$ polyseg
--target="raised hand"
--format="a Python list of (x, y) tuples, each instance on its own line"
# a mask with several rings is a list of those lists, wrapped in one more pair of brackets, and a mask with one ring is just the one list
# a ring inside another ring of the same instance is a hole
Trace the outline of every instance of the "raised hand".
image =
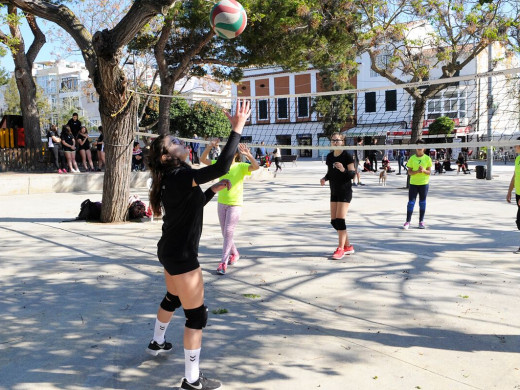
[(228, 113), (226, 113), (230, 121), (233, 131), (237, 132), (238, 134), (242, 134), (242, 131), (245, 124), (250, 115), (251, 110), (250, 107), (250, 102), (248, 101), (237, 99), (235, 114), (232, 116)]
[(249, 148), (248, 148), (246, 144), (241, 143), (238, 145), (238, 149), (240, 153), (244, 155), (251, 156), (251, 152)]

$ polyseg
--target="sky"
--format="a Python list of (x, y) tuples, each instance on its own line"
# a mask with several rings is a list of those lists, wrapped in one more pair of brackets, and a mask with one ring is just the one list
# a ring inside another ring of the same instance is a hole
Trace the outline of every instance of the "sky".
[[(58, 45), (50, 42), (47, 36), (47, 41), (41, 49), (36, 58), (35, 62), (48, 61), (53, 61), (57, 60), (56, 55), (52, 53), (59, 51)], [(27, 51), (33, 40), (33, 35), (25, 20), (21, 27), (21, 31), (25, 44), (26, 49)], [(0, 57), (0, 66), (10, 72), (14, 71), (14, 63), (10, 52), (8, 50), (7, 53), (4, 57)], [(37, 20), (44, 34), (52, 23), (50, 22), (43, 23), (42, 18)], [(70, 61), (76, 61), (83, 62), (81, 55), (70, 55), (62, 58)], [(1, 28), (4, 33), (8, 33), (8, 29), (4, 27)]]

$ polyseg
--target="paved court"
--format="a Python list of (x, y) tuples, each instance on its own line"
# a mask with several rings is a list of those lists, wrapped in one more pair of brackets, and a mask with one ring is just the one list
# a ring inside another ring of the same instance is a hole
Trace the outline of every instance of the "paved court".
[[(224, 277), (215, 275), (222, 243), (214, 199), (206, 208), (200, 255), (206, 286), (206, 303), (211, 310), (226, 309), (227, 314), (211, 314), (204, 336), (200, 369), (224, 382), (224, 389), (397, 389), (520, 389), (520, 304), (518, 298), (520, 255), (512, 253), (520, 244), (520, 235), (515, 229), (516, 206), (505, 203), (506, 189), (514, 167), (497, 165), (493, 181), (476, 180), (474, 174), (432, 176), (426, 220), (427, 230), (417, 230), (417, 212), (408, 231), (402, 230), (406, 208), (405, 176), (389, 175), (387, 188), (379, 186), (375, 175), (362, 177), (367, 186), (356, 189), (346, 224), (357, 253), (340, 261), (329, 260), (336, 244), (335, 233), (329, 223), (329, 189), (318, 184), (326, 169), (319, 160), (288, 166), (276, 178), (266, 175), (246, 183), (245, 205), (235, 239), (242, 258)], [(182, 343), (183, 315), (176, 315), (166, 334), (175, 351), (167, 357), (153, 358), (143, 352), (152, 335), (155, 313), (166, 289), (155, 251), (161, 228), (160, 222), (109, 224), (61, 221), (77, 216), (82, 199), (101, 200), (101, 191), (0, 196), (0, 389), (22, 390), (79, 389), (164, 389), (178, 386), (185, 370)], [(146, 189), (134, 191), (146, 199)]]

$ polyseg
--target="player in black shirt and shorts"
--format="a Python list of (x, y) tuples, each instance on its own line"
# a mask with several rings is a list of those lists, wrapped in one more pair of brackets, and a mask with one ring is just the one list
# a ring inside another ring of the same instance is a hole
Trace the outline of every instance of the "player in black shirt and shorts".
[(202, 273), (198, 260), (198, 251), (203, 222), (203, 207), (217, 192), (225, 188), (230, 188), (230, 180), (222, 180), (203, 192), (199, 186), (225, 175), (230, 167), (239, 142), (244, 125), (250, 114), (250, 103), (238, 101), (235, 116), (230, 117), (232, 131), (224, 148), (215, 164), (198, 169), (193, 169), (185, 162), (189, 156), (189, 150), (177, 139), (168, 135), (160, 135), (151, 143), (149, 157), (149, 166), (152, 178), (152, 184), (150, 192), (150, 202), (155, 215), (163, 214), (162, 236), (158, 244), (158, 258), (164, 268), (167, 293), (160, 305), (157, 316), (153, 338), (146, 351), (156, 356), (160, 353), (169, 352), (172, 348), (172, 344), (165, 341), (164, 334), (175, 310), (182, 305), (186, 319), (184, 331), (185, 375), (181, 384), (181, 389), (221, 389), (220, 382), (206, 378), (199, 372), (199, 360), (202, 338), (202, 329), (206, 326), (208, 310), (204, 303), (204, 290)]
[[(319, 181), (323, 187), (328, 180), (331, 193), (330, 199), (331, 223), (334, 228), (338, 233), (338, 246), (331, 258), (337, 260), (343, 258), (345, 254), (354, 254), (354, 246), (350, 244), (345, 221), (349, 206), (352, 199), (352, 181), (356, 174), (353, 156), (345, 150), (334, 150), (327, 155), (326, 162), (328, 169), (327, 174)], [(331, 146), (343, 146), (345, 142), (345, 137), (339, 133), (334, 133), (331, 137)]]

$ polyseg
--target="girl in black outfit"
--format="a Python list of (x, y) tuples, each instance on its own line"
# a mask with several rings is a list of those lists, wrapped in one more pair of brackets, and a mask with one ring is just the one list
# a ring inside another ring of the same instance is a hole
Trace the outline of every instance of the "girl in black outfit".
[[(345, 150), (334, 150), (327, 155), (326, 162), (328, 169), (327, 174), (319, 181), (323, 187), (328, 180), (331, 192), (330, 202), (331, 218), (331, 223), (338, 233), (338, 246), (331, 258), (338, 260), (343, 258), (345, 254), (354, 254), (354, 248), (349, 241), (345, 220), (352, 197), (352, 181), (356, 175), (353, 156)], [(331, 139), (332, 146), (344, 146), (345, 136), (337, 132), (332, 134)]]
[(67, 163), (69, 168), (69, 172), (78, 173), (80, 172), (77, 165), (75, 157), (76, 145), (75, 140), (70, 127), (67, 125), (63, 125), (62, 132), (60, 137), (64, 154), (65, 154)]
[[(77, 140), (78, 148), (82, 161), (85, 171), (94, 171), (94, 167), (91, 154), (89, 136), (86, 127), (82, 126), (77, 136)], [(88, 159), (89, 167), (87, 167), (87, 161)]]
[(96, 141), (93, 144), (97, 149), (98, 168), (97, 171), (101, 171), (102, 166), (105, 165), (105, 160), (104, 143), (103, 130), (102, 126), (98, 126), (98, 130), (100, 134)]
[(244, 124), (250, 114), (249, 102), (237, 103), (236, 115), (229, 117), (233, 129), (225, 146), (215, 164), (199, 169), (193, 169), (185, 162), (189, 152), (177, 139), (167, 135), (158, 136), (151, 144), (149, 158), (149, 166), (152, 178), (150, 201), (154, 214), (164, 214), (163, 219), (162, 236), (158, 244), (158, 258), (164, 268), (167, 293), (160, 305), (157, 316), (153, 338), (146, 351), (153, 355), (170, 351), (173, 346), (164, 340), (164, 334), (175, 309), (182, 305), (186, 319), (184, 331), (185, 373), (181, 386), (182, 389), (220, 389), (220, 382), (205, 378), (199, 371), (199, 359), (202, 337), (202, 329), (206, 325), (208, 310), (204, 303), (204, 291), (202, 274), (198, 259), (198, 250), (203, 220), (203, 207), (217, 192), (225, 188), (230, 188), (230, 182), (224, 179), (203, 192), (198, 186), (218, 178), (228, 172), (238, 145)]
[(63, 165), (60, 147), (61, 143), (61, 138), (59, 137), (56, 125), (51, 125), (50, 129), (47, 133), (48, 141), (48, 149), (54, 158), (54, 163), (56, 167), (58, 173), (67, 173), (66, 169), (61, 169)]

